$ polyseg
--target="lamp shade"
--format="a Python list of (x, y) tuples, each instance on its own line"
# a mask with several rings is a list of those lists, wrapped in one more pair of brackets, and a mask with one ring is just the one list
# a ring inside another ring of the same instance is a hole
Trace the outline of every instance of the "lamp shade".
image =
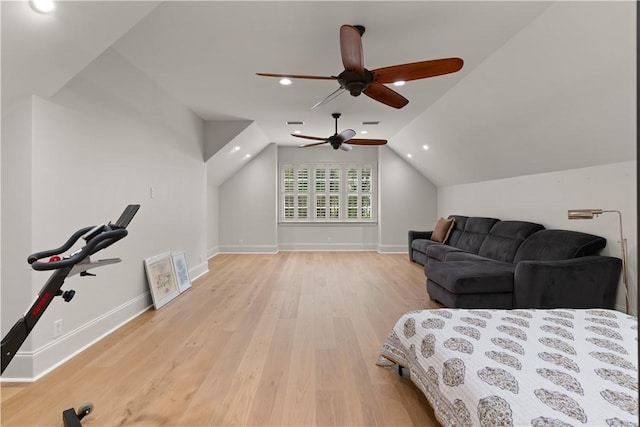
[(593, 219), (594, 217), (603, 213), (603, 209), (575, 209), (573, 210), (568, 210), (568, 219)]

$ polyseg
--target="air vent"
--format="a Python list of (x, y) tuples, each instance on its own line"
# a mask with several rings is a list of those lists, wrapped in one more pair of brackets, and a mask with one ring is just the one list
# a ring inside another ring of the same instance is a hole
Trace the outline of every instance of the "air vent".
[(381, 122), (377, 121), (364, 121), (363, 120), (362, 125), (377, 125)]
[(304, 122), (302, 121), (286, 121), (286, 124), (289, 125), (304, 125)]

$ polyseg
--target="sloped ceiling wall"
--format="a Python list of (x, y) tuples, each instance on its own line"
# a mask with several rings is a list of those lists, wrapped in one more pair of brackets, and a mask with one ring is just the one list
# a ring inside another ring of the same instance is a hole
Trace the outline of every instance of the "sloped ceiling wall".
[(38, 95), (46, 99), (56, 92), (144, 17), (161, 3), (157, 1), (129, 2), (111, 2), (89, 1), (65, 2), (64, 8), (58, 8), (54, 14), (35, 14), (26, 1), (0, 1), (2, 34), (2, 98), (3, 106), (8, 106), (16, 99), (22, 96)]
[[(16, 98), (35, 94), (47, 99), (108, 48), (129, 52), (128, 60), (195, 112), (205, 99), (211, 109), (231, 108), (217, 120), (229, 120), (235, 110), (247, 113), (247, 122), (254, 122), (261, 143), (252, 156), (269, 143), (279, 143), (283, 132), (291, 145), (290, 129), (272, 130), (291, 117), (291, 111), (308, 113), (307, 90), (318, 89), (312, 81), (283, 96), (254, 75), (254, 71), (280, 71), (282, 57), (290, 70), (311, 70), (321, 74), (334, 73), (336, 27), (345, 21), (363, 19), (372, 25), (365, 39), (367, 63), (384, 65), (404, 60), (419, 50), (436, 57), (458, 50), (467, 62), (461, 73), (411, 84), (409, 108), (398, 112), (376, 104), (369, 112), (396, 127), (383, 135), (369, 135), (389, 139), (389, 146), (436, 185), (449, 185), (596, 165), (635, 159), (636, 52), (635, 47), (636, 1), (484, 2), (398, 2), (343, 2), (339, 14), (325, 2), (289, 2), (296, 7), (285, 9), (285, 2), (264, 11), (276, 15), (259, 20), (273, 36), (288, 43), (279, 53), (258, 43), (260, 28), (237, 32), (220, 35), (208, 26), (212, 34), (199, 40), (188, 20), (179, 21), (172, 13), (187, 5), (191, 13), (221, 8), (236, 17), (247, 2), (124, 2), (81, 1), (63, 2), (54, 15), (35, 15), (25, 2), (0, 2), (2, 13), (2, 98), (3, 114)], [(340, 126), (353, 127), (370, 102), (345, 96), (336, 100), (331, 109), (308, 117), (307, 134), (324, 136), (332, 109), (345, 113)], [(222, 42), (233, 52), (239, 45), (263, 52), (265, 62), (234, 65), (235, 54), (221, 59), (212, 49), (211, 41)], [(381, 19), (409, 19), (395, 8), (407, 4), (414, 12), (399, 38), (420, 43), (397, 48), (398, 38), (390, 38)], [(309, 22), (311, 15), (315, 31), (302, 32), (292, 39), (285, 23)], [(311, 51), (313, 58), (300, 57), (309, 51), (309, 36), (317, 43), (326, 41), (332, 52)], [(215, 73), (230, 73), (233, 77), (219, 88), (205, 65), (215, 66)], [(198, 40), (197, 46), (181, 43), (179, 28)], [(482, 29), (505, 27), (498, 40), (479, 40), (495, 33)], [(232, 140), (227, 146), (209, 146), (205, 158), (238, 143)], [(166, 48), (178, 49), (190, 62), (179, 62)], [(267, 111), (268, 121), (258, 119), (259, 111)], [(323, 12), (324, 22), (318, 23), (314, 12)], [(228, 22), (229, 16), (215, 16), (214, 20)], [(190, 84), (173, 90), (172, 82)], [(235, 161), (236, 170), (243, 165), (239, 155)], [(442, 37), (439, 28), (456, 37)], [(168, 30), (173, 38), (164, 44)], [(430, 145), (428, 152), (419, 148), (424, 144)], [(204, 71), (205, 81), (196, 79)], [(229, 85), (232, 96), (223, 91)], [(511, 24), (519, 16), (520, 25)], [(317, 69), (318, 62), (327, 68)]]
[[(557, 2), (486, 60), (410, 124), (392, 138), (391, 148), (402, 154), (412, 152), (413, 156), (409, 161), (425, 176), (438, 186), (460, 184), (633, 160), (636, 155), (636, 105), (635, 2), (579, 2)], [(413, 147), (416, 139), (430, 146), (428, 151), (417, 153)]]
[(249, 161), (264, 149), (270, 142), (262, 130), (254, 122), (241, 131), (239, 134), (207, 160), (207, 176), (208, 184), (216, 186), (220, 185), (246, 164)]

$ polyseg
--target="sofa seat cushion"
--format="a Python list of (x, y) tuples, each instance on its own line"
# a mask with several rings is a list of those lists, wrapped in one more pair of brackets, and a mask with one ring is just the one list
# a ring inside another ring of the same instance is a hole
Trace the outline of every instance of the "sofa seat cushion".
[(445, 260), (446, 262), (455, 261), (467, 261), (486, 262), (484, 261), (493, 262), (497, 261), (480, 255), (459, 251), (461, 252), (451, 252), (447, 254)]
[(476, 294), (456, 294), (449, 292), (432, 281), (428, 280), (426, 287), (429, 298), (449, 308), (456, 308), (477, 309), (481, 308), (492, 309), (510, 309), (514, 307), (513, 302), (513, 294), (508, 292)]
[(489, 261), (484, 262), (472, 261), (448, 261), (441, 263), (429, 263), (425, 265), (425, 273), (428, 279), (436, 283), (448, 291), (455, 294), (471, 294), (490, 293), (513, 292), (514, 286), (514, 280), (515, 264)]
[(427, 253), (427, 249), (431, 246), (441, 246), (444, 244), (428, 239), (414, 239), (411, 243), (411, 247), (413, 250), (421, 252), (426, 254)]
[(444, 244), (440, 244), (438, 245), (432, 245), (427, 248), (425, 252), (428, 258), (433, 259), (440, 261), (445, 261), (446, 257), (451, 253), (456, 252), (465, 252), (458, 248)]

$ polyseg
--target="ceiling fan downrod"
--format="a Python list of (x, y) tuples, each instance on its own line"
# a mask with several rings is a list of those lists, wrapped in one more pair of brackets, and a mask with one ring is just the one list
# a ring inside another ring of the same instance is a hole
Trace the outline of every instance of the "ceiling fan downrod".
[(338, 120), (341, 116), (341, 113), (332, 113), (332, 116), (335, 120), (335, 129), (334, 136), (338, 134), (337, 130), (338, 132), (337, 124)]

